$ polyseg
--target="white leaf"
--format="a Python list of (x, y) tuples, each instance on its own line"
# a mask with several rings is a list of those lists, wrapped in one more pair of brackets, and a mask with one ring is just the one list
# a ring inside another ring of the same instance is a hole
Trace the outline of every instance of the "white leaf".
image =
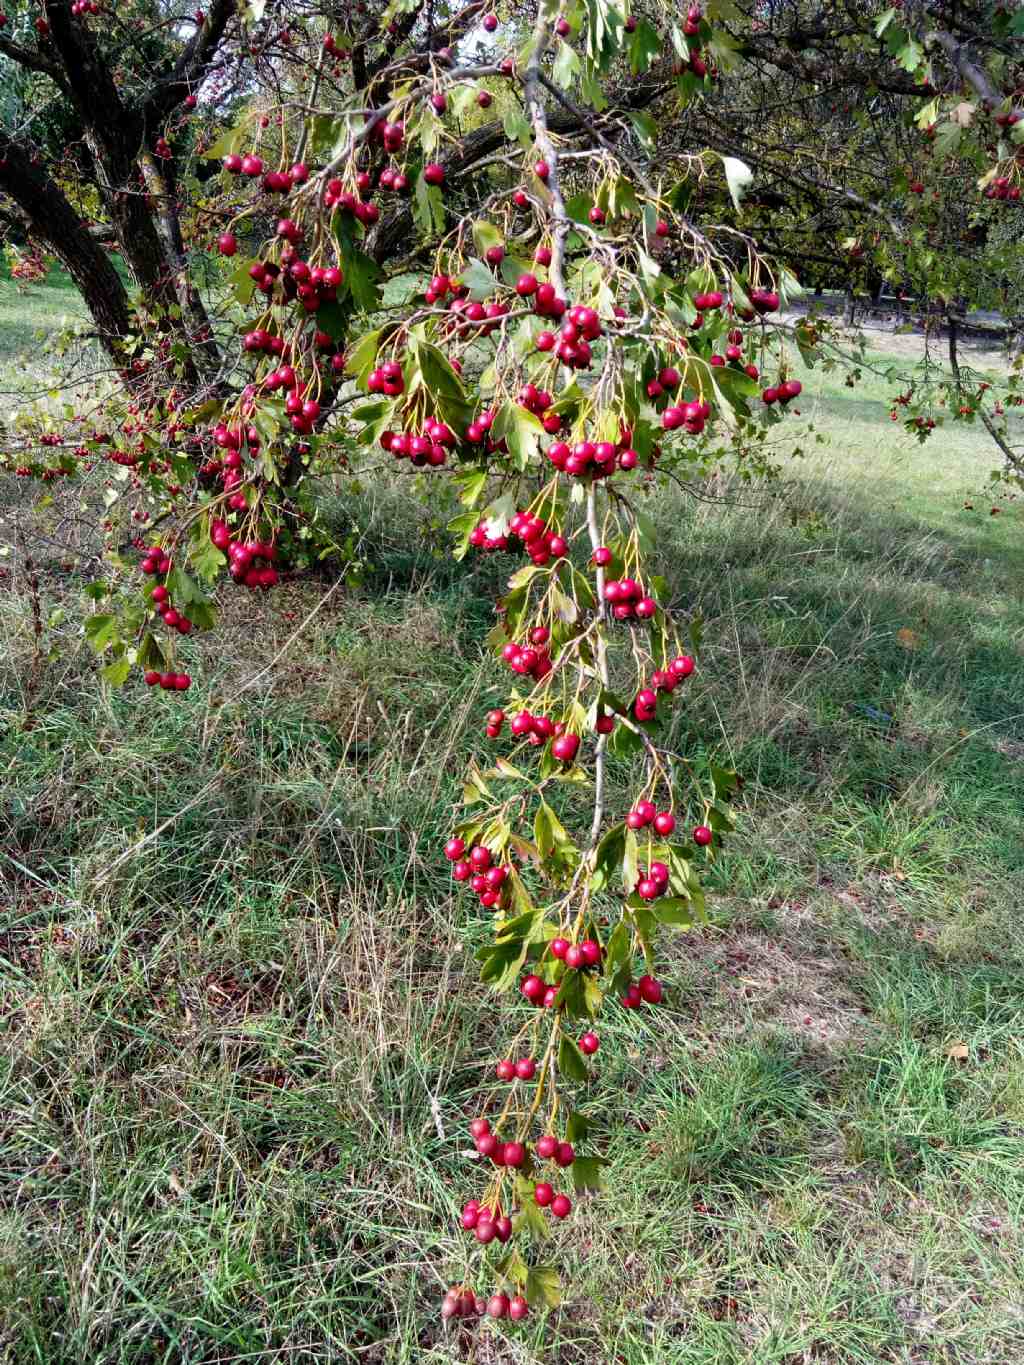
[(736, 209), (740, 210), (740, 201), (753, 179), (753, 172), (745, 163), (736, 158), (723, 156), (723, 164), (728, 187)]

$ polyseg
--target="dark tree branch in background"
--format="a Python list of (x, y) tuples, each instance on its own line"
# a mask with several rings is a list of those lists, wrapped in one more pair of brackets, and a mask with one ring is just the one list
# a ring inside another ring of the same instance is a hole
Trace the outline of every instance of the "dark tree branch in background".
[(83, 297), (96, 323), (104, 349), (120, 365), (124, 360), (122, 342), (131, 330), (130, 311), (124, 286), (108, 256), (90, 232), (86, 231), (78, 214), (51, 178), (37, 169), (26, 152), (0, 130), (0, 191), (6, 194), (24, 215), (27, 230), (50, 249), (64, 265)]
[(26, 70), (32, 70), (47, 75), (67, 93), (68, 89), (60, 66), (40, 51), (22, 46), (0, 35), (0, 54), (5, 55)]
[(147, 129), (159, 126), (175, 107), (201, 84), (218, 50), (230, 20), (235, 12), (235, 0), (213, 0), (204, 23), (184, 47), (171, 73), (158, 83), (156, 88), (142, 107), (141, 114)]
[[(925, 46), (938, 46), (945, 52), (954, 70), (988, 108), (995, 108), (1004, 103), (1006, 97), (993, 85), (986, 72), (972, 60), (965, 44), (959, 42), (949, 33), (939, 30), (935, 30), (926, 35)], [(1024, 113), (1024, 108), (1016, 106), (1017, 112)]]

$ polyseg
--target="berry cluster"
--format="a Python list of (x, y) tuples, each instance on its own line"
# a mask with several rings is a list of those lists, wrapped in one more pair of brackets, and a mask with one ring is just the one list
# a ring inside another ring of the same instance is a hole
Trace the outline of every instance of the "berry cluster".
[(516, 399), (517, 404), (541, 419), (545, 432), (550, 435), (556, 434), (561, 428), (561, 417), (556, 413), (548, 411), (553, 402), (552, 395), (545, 390), (539, 390), (531, 383), (527, 383), (519, 392)]
[(998, 177), (982, 191), (985, 197), (991, 200), (999, 200), (1015, 202), (1021, 199), (1021, 189), (1019, 185), (1011, 184), (1007, 177)]
[(632, 1009), (638, 1008), (642, 1003), (659, 1004), (663, 998), (663, 987), (661, 982), (649, 975), (645, 975), (636, 983), (632, 983), (628, 986), (621, 1003), (625, 1008)]
[(459, 1318), (464, 1319), (487, 1315), (494, 1319), (509, 1318), (514, 1321), (524, 1320), (529, 1314), (529, 1304), (521, 1294), (510, 1297), (502, 1292), (495, 1293), (487, 1300), (475, 1295), (471, 1289), (460, 1286), (448, 1289), (442, 1301), (441, 1314), (443, 1319)]
[(380, 446), (397, 458), (408, 458), (414, 466), (421, 467), (426, 465), (440, 466), (445, 464), (448, 450), (456, 444), (456, 436), (446, 424), (431, 417), (426, 419), (421, 433), (385, 431), (380, 438)]
[(405, 388), (403, 372), (400, 364), (396, 361), (388, 361), (372, 370), (368, 377), (367, 386), (369, 393), (380, 393), (390, 397), (395, 397), (403, 393)]
[(144, 680), (147, 686), (159, 686), (162, 690), (173, 691), (186, 691), (191, 685), (191, 677), (185, 673), (163, 673), (153, 670), (147, 670), (144, 675)]
[(636, 466), (638, 459), (637, 452), (630, 447), (631, 433), (626, 433), (617, 444), (610, 441), (593, 442), (585, 439), (570, 446), (566, 441), (555, 442), (547, 449), (547, 458), (555, 468), (572, 476), (599, 479), (611, 475), (616, 469), (629, 470)]
[(503, 647), (502, 658), (516, 674), (532, 676), (538, 682), (550, 673), (552, 665), (550, 654), (545, 647), (536, 648), (530, 645), (522, 646), (510, 641)]
[(444, 850), (446, 858), (453, 864), (452, 871), (453, 878), (459, 882), (468, 882), (470, 888), (478, 897), (482, 907), (491, 910), (503, 909), (505, 899), (505, 888), (509, 874), (509, 868), (494, 864), (491, 850), (480, 844), (474, 845), (467, 851), (464, 839), (456, 837), (447, 842)]
[(785, 380), (774, 386), (765, 387), (761, 396), (764, 403), (768, 405), (778, 402), (784, 406), (793, 399), (799, 396), (802, 391), (802, 384), (797, 380)]
[(633, 579), (626, 578), (621, 580), (609, 580), (604, 585), (604, 599), (612, 608), (612, 614), (615, 620), (622, 621), (635, 617), (642, 620), (651, 619), (657, 611), (657, 604), (654, 598), (645, 594), (641, 585)]
[(651, 825), (660, 836), (667, 837), (675, 830), (676, 819), (670, 810), (658, 811), (652, 801), (644, 799), (637, 802), (633, 809), (627, 814), (625, 823), (630, 830), (639, 831)]
[[(705, 400), (699, 399), (687, 403), (672, 405), (666, 408), (662, 415), (662, 425), (668, 431), (683, 427), (688, 434), (697, 435), (701, 434), (711, 413), (711, 405)], [(711, 357), (713, 363), (715, 357)]]

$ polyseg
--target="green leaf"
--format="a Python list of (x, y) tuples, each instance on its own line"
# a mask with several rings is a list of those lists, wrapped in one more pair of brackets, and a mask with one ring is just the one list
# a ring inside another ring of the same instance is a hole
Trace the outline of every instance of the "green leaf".
[(572, 1111), (566, 1125), (566, 1140), (572, 1143), (579, 1143), (585, 1140), (589, 1132), (589, 1118), (581, 1111)]
[(439, 186), (428, 185), (421, 174), (416, 178), (413, 212), (417, 225), (424, 236), (430, 237), (443, 231), (445, 224), (445, 211), (443, 197)]
[(472, 235), (474, 244), (479, 255), (483, 256), (489, 248), (503, 245), (502, 235), (494, 224), (487, 220), (479, 219), (472, 223)]
[(561, 1300), (560, 1280), (557, 1271), (552, 1266), (532, 1266), (528, 1273), (525, 1290), (525, 1296), (532, 1307), (544, 1305), (550, 1308), (557, 1308)]
[(84, 625), (85, 636), (94, 651), (98, 654), (103, 652), (109, 644), (119, 638), (117, 617), (110, 614), (95, 614), (86, 618)]
[[(365, 312), (373, 312), (379, 307), (381, 300), (381, 281), (383, 272), (376, 262), (360, 248), (342, 237), (338, 240), (343, 276), (343, 288), (351, 297), (357, 308)], [(324, 328), (338, 341), (345, 335), (345, 325), (340, 328), (325, 324)], [(316, 315), (318, 323), (324, 322), (326, 312), (332, 305), (321, 305)], [(336, 316), (327, 311), (327, 321), (337, 321)]]
[(679, 897), (664, 897), (649, 904), (650, 912), (659, 923), (677, 927), (691, 927), (697, 917), (694, 904), (689, 898)]
[(503, 118), (503, 126), (505, 134), (509, 141), (517, 142), (527, 151), (532, 147), (532, 130), (529, 122), (517, 104), (505, 111)]
[(478, 954), (481, 961), (480, 979), (486, 983), (490, 983), (496, 991), (502, 992), (507, 989), (518, 979), (519, 972), (526, 960), (529, 946), (526, 940), (519, 941), (510, 940), (494, 945), (485, 945)]
[(575, 78), (579, 76), (581, 69), (580, 59), (573, 47), (568, 43), (562, 41), (552, 66), (551, 77), (554, 83), (563, 89), (569, 89)]
[(541, 1208), (537, 1205), (533, 1196), (534, 1186), (533, 1182), (523, 1181), (524, 1185), (528, 1187), (528, 1194), (525, 1190), (520, 1197), (520, 1211), (514, 1221), (514, 1227), (517, 1233), (521, 1227), (526, 1227), (532, 1238), (543, 1241), (550, 1236), (550, 1228)]
[(896, 55), (896, 59), (901, 67), (909, 74), (915, 74), (921, 66), (924, 60), (924, 49), (911, 37)]
[(355, 342), (348, 352), (346, 367), (346, 373), (355, 377), (360, 386), (365, 387), (370, 372), (374, 369), (382, 335), (382, 329), (377, 329), (365, 334)]
[(126, 653), (120, 658), (104, 666), (101, 670), (101, 674), (105, 681), (114, 687), (120, 687), (127, 679), (131, 670), (131, 661)]
[(570, 1081), (585, 1082), (590, 1079), (584, 1058), (575, 1041), (566, 1034), (562, 1034), (558, 1055), (558, 1067), (560, 1074)]
[(589, 973), (583, 973), (583, 995), (586, 1012), (592, 1019), (597, 1017), (603, 1004), (604, 994), (599, 985), (596, 977)]
[(566, 844), (570, 842), (568, 834), (547, 802), (542, 799), (535, 813), (534, 826), (534, 839), (544, 859), (560, 844)]
[(469, 260), (461, 271), (459, 277), (462, 283), (468, 289), (470, 298), (476, 301), (481, 301), (494, 293), (496, 288), (496, 282), (493, 272), (483, 261), (474, 258)]
[(646, 19), (640, 18), (629, 42), (629, 55), (630, 67), (633, 75), (644, 74), (661, 51), (661, 40), (659, 34)]
[(626, 827), (623, 822), (607, 831), (598, 845), (594, 855), (594, 868), (591, 878), (591, 890), (598, 891), (604, 888), (622, 865), (624, 855)]
[(629, 118), (639, 141), (646, 149), (651, 150), (655, 146), (657, 130), (657, 125), (653, 117), (644, 111), (634, 111), (629, 114)]
[(602, 1189), (604, 1184), (602, 1168), (605, 1163), (601, 1158), (593, 1156), (581, 1157), (577, 1155), (571, 1169), (574, 1187), (577, 1192), (584, 1192)]

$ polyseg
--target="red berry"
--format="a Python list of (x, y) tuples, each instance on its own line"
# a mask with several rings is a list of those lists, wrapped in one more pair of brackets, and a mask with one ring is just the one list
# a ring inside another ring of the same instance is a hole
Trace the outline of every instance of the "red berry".
[(713, 837), (712, 829), (704, 825), (699, 825), (693, 829), (693, 840), (700, 846), (705, 847), (711, 844)]
[(596, 1034), (592, 1032), (587, 1032), (580, 1037), (579, 1042), (579, 1049), (586, 1055), (591, 1055), (597, 1052), (599, 1045), (599, 1040)]
[(559, 1142), (555, 1154), (555, 1160), (558, 1165), (562, 1167), (566, 1167), (571, 1165), (575, 1158), (575, 1154), (573, 1146), (567, 1142)]
[(675, 818), (670, 811), (663, 811), (656, 814), (654, 821), (654, 828), (660, 835), (667, 836), (673, 832), (676, 824)]
[(530, 975), (523, 979), (520, 989), (523, 996), (530, 1001), (535, 1003), (541, 999), (545, 992), (545, 983), (537, 975)]
[(475, 1226), (475, 1235), (477, 1240), (483, 1244), (487, 1244), (494, 1240), (496, 1233), (495, 1223), (490, 1219), (478, 1221)]
[(527, 1301), (522, 1295), (516, 1295), (511, 1300), (509, 1306), (509, 1317), (516, 1322), (525, 1319), (529, 1313), (529, 1306)]
[(504, 1145), (503, 1154), (503, 1163), (506, 1167), (517, 1168), (524, 1164), (526, 1157), (526, 1150), (521, 1142), (509, 1142)]
[(485, 1118), (477, 1118), (472, 1121), (470, 1125), (470, 1133), (475, 1139), (490, 1131), (490, 1126), (489, 1121)]
[(641, 998), (648, 1003), (656, 1004), (660, 1003), (663, 997), (663, 989), (661, 983), (649, 975), (645, 975), (640, 980), (636, 988)]
[(476, 1149), (481, 1156), (488, 1157), (493, 1157), (499, 1149), (499, 1142), (495, 1135), (489, 1132), (485, 1132), (476, 1138), (475, 1145)]
[(547, 1207), (551, 1204), (554, 1197), (554, 1190), (550, 1183), (545, 1182), (541, 1182), (536, 1185), (534, 1197), (537, 1204), (541, 1207)]
[(514, 1068), (515, 1074), (519, 1079), (526, 1080), (532, 1079), (536, 1073), (536, 1062), (532, 1059), (528, 1058), (524, 1058), (517, 1061)]
[(455, 837), (447, 842), (444, 849), (445, 857), (450, 861), (456, 861), (460, 859), (465, 850), (465, 843), (463, 839)]
[(494, 1319), (500, 1319), (508, 1315), (510, 1308), (510, 1301), (506, 1294), (500, 1292), (491, 1296), (487, 1303), (486, 1312), (488, 1316)]
[(487, 870), (491, 865), (491, 854), (489, 849), (482, 845), (475, 845), (470, 852), (469, 859), (471, 866), (476, 870), (482, 872)]
[(495, 1070), (498, 1079), (504, 1081), (510, 1081), (514, 1079), (516, 1075), (516, 1063), (509, 1059), (505, 1059), (497, 1063)]
[(545, 1160), (550, 1159), (555, 1156), (558, 1146), (558, 1141), (553, 1135), (542, 1135), (535, 1144), (538, 1157)]
[(565, 939), (560, 937), (552, 940), (550, 944), (550, 950), (553, 956), (563, 961), (571, 944)]
[(571, 1210), (571, 1202), (567, 1196), (563, 1194), (558, 1194), (554, 1198), (550, 1206), (552, 1214), (559, 1219), (563, 1219), (568, 1216)]

